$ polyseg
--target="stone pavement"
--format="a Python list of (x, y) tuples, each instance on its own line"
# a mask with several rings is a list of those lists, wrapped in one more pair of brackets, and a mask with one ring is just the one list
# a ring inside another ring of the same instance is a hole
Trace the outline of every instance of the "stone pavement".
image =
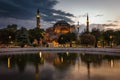
[(44, 47), (46, 48), (42, 47), (44, 48), (0, 48), (0, 54), (11, 54), (24, 53), (28, 53), (41, 52), (39, 51), (46, 52), (74, 52), (78, 53), (82, 52), (87, 53), (104, 53), (102, 54), (106, 53), (110, 53), (119, 54), (120, 56), (120, 49), (114, 48), (48, 48)]

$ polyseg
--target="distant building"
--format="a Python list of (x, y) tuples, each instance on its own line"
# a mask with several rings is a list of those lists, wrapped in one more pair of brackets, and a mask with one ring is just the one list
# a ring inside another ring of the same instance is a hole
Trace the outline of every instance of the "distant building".
[(40, 12), (38, 8), (36, 16), (36, 27), (40, 28)]
[(53, 29), (55, 33), (66, 33), (70, 32), (76, 28), (72, 26), (69, 26), (71, 25), (66, 22), (67, 21), (62, 20), (60, 22), (59, 20), (56, 24), (55, 22)]
[(51, 43), (53, 47), (57, 47), (58, 45), (58, 44), (57, 40), (60, 35), (63, 34), (70, 32), (76, 31), (75, 30), (75, 26), (71, 26), (70, 24), (63, 20), (57, 22), (52, 26), (54, 27), (48, 27), (50, 28), (46, 29), (46, 37), (47, 39), (46, 38), (47, 42), (49, 42), (51, 46)]

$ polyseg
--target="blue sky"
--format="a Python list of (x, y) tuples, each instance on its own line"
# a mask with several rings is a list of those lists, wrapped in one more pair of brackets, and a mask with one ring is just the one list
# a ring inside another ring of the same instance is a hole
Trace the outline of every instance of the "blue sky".
[(1, 28), (5, 27), (9, 24), (18, 24), (19, 27), (24, 26), (22, 27), (30, 28), (34, 28), (36, 25), (35, 17), (36, 11), (39, 7), (41, 14), (41, 27), (44, 28), (51, 27), (53, 23), (54, 23), (59, 20), (65, 20), (71, 23), (71, 24), (75, 24), (79, 21), (81, 25), (81, 27), (84, 27), (86, 23), (86, 16), (87, 12), (89, 14), (91, 27), (95, 27), (98, 25), (100, 26), (98, 27), (111, 28), (118, 29), (119, 27), (120, 17), (120, 13), (119, 9), (120, 5), (120, 0), (0, 0), (0, 26)]

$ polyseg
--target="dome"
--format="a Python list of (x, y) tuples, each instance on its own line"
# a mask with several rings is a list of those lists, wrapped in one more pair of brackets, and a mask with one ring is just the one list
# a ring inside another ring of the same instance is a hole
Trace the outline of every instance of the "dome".
[(69, 25), (66, 21), (62, 20), (57, 22), (54, 24), (54, 25), (53, 29), (55, 33), (66, 33), (70, 31), (70, 23)]
[(58, 25), (61, 26), (69, 26), (71, 25), (66, 22), (67, 21), (62, 20), (57, 22), (56, 22), (54, 26)]

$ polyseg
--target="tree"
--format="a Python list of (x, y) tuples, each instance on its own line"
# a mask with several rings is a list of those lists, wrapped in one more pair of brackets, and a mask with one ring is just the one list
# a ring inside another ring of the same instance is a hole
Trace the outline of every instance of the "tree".
[(16, 37), (15, 39), (17, 29), (17, 25), (15, 24), (11, 24), (13, 25), (8, 25), (7, 28), (0, 29), (0, 42), (4, 44), (10, 44), (11, 42), (15, 42)]
[(16, 38), (17, 26), (16, 24), (11, 24), (13, 25), (8, 25), (6, 29), (9, 35), (10, 40), (11, 42), (15, 42), (16, 40)]
[(110, 36), (114, 36), (114, 31), (112, 30), (108, 30), (104, 32), (103, 33), (102, 35), (105, 42), (106, 42), (108, 46), (110, 46), (110, 42), (114, 39), (112, 37), (112, 40)]
[(94, 28), (93, 30), (92, 28), (91, 34), (95, 36), (96, 41), (95, 42), (95, 47), (97, 47), (98, 42), (101, 36), (101, 33), (99, 29)]
[(8, 44), (10, 42), (9, 35), (9, 34), (5, 28), (3, 29), (1, 29), (0, 32), (0, 40), (1, 44)]
[(77, 35), (74, 33), (69, 32), (66, 34), (68, 42), (70, 43), (70, 47), (72, 47), (72, 42), (77, 40)]
[(87, 47), (89, 45), (94, 45), (96, 40), (94, 36), (88, 33), (87, 35), (87, 33), (83, 33), (80, 37), (80, 40), (81, 44), (86, 46)]
[(27, 29), (23, 27), (21, 29), (17, 31), (17, 37), (16, 35), (17, 41), (21, 47), (24, 47), (24, 45), (30, 45), (30, 43)]
[(8, 25), (7, 28), (8, 30), (13, 31), (15, 32), (17, 29), (17, 25), (15, 24), (11, 24), (13, 25)]
[(77, 35), (74, 33), (68, 32), (68, 33), (60, 35), (58, 39), (59, 44), (63, 44), (70, 43), (70, 47), (72, 47), (72, 42), (77, 40)]
[(118, 47), (119, 44), (120, 46), (120, 30), (118, 30), (114, 32), (115, 36), (114, 34), (114, 41)]
[(60, 35), (58, 39), (58, 43), (63, 45), (67, 43), (65, 42), (68, 42), (67, 37), (65, 34), (61, 34), (63, 35)]
[(29, 36), (31, 43), (36, 39), (39, 43), (40, 39), (43, 39), (44, 35), (43, 37), (44, 31), (45, 30), (38, 28), (33, 28), (35, 29), (30, 29), (29, 32)]

